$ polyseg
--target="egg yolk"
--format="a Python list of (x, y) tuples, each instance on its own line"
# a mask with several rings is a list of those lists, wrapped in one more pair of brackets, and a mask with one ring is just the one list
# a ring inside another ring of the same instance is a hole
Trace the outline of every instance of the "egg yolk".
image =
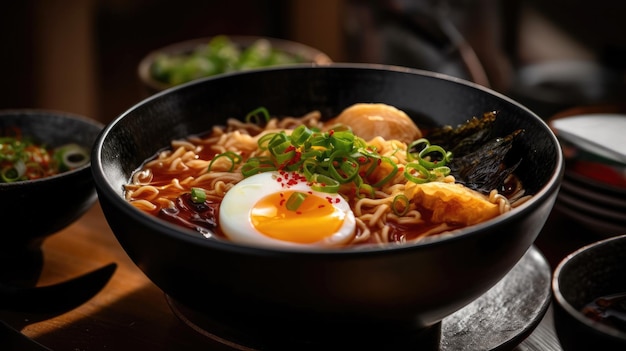
[(347, 214), (333, 206), (331, 197), (323, 198), (306, 192), (306, 197), (296, 210), (289, 210), (286, 206), (287, 200), (295, 191), (283, 191), (268, 195), (257, 202), (250, 212), (251, 223), (259, 232), (274, 239), (304, 244), (317, 242), (336, 233), (341, 227)]

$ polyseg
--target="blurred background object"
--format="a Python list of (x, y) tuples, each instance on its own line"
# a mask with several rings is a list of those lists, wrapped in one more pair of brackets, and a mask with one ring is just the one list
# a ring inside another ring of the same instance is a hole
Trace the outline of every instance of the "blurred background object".
[(264, 36), (215, 35), (211, 37), (197, 38), (174, 43), (165, 47), (155, 49), (149, 53), (139, 62), (137, 71), (138, 77), (145, 86), (147, 94), (153, 94), (162, 90), (197, 79), (220, 74), (252, 69), (265, 68), (277, 65), (287, 65), (303, 63), (330, 64), (332, 60), (324, 53), (312, 47), (296, 42)]
[(144, 97), (136, 73), (137, 63), (151, 50), (180, 41), (219, 34), (268, 36), (301, 42), (327, 53), (333, 61), (388, 63), (436, 71), (471, 80), (513, 97), (546, 118), (563, 109), (576, 105), (619, 101), (625, 98), (626, 38), (623, 34), (626, 3), (602, 0), (591, 3), (580, 0), (318, 0), (235, 0), (227, 1), (169, 0), (135, 1), (113, 0), (26, 0), (6, 3), (0, 15), (0, 39), (5, 46), (0, 61), (5, 69), (0, 91), (0, 107), (36, 107), (58, 109), (88, 115), (106, 123)]
[(509, 1), (487, 0), (390, 0), (370, 1), (350, 0), (347, 7), (353, 16), (346, 17), (347, 58), (352, 61), (378, 62), (411, 66), (446, 73), (476, 82), (512, 97), (546, 118), (563, 109), (576, 105), (619, 101), (625, 97), (626, 39), (621, 35), (626, 4), (616, 4), (603, 0), (592, 4), (578, 0), (566, 1), (513, 0)]

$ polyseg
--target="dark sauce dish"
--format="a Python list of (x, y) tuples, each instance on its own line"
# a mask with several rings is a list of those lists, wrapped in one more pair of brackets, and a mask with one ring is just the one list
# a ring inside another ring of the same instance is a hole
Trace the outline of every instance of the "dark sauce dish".
[(599, 349), (608, 351), (626, 349), (626, 263), (626, 235), (619, 235), (587, 245), (570, 254), (554, 270), (552, 285), (554, 304), (554, 317), (556, 332), (565, 351)]
[[(2, 279), (7, 274), (12, 276), (30, 264), (29, 260), (40, 255), (40, 246), (46, 238), (68, 226), (85, 213), (98, 200), (91, 173), (90, 161), (77, 168), (38, 179), (6, 183), (0, 183), (0, 211), (4, 227), (0, 236), (0, 259), (10, 264), (8, 271), (2, 270)], [(79, 145), (89, 152), (97, 137), (104, 126), (93, 119), (70, 113), (58, 111), (31, 109), (9, 109), (0, 111), (0, 131), (19, 127), (23, 136), (32, 138), (36, 142), (52, 148), (73, 143)]]
[[(206, 314), (223, 324), (248, 331), (260, 338), (273, 338), (278, 334), (295, 339), (333, 340), (333, 344), (353, 345), (357, 342), (375, 343), (411, 337), (428, 328), (440, 325), (442, 319), (478, 298), (503, 278), (529, 249), (543, 226), (554, 204), (563, 173), (562, 153), (555, 135), (537, 115), (509, 98), (478, 85), (437, 73), (398, 67), (363, 64), (340, 64), (320, 65), (303, 64), (228, 74), (187, 83), (151, 96), (122, 113), (104, 129), (92, 151), (92, 170), (102, 209), (113, 232), (134, 263), (170, 298), (185, 306)], [(385, 247), (373, 246), (336, 250), (268, 248), (253, 247), (222, 240), (208, 240), (193, 232), (142, 212), (125, 201), (123, 189), (134, 171), (172, 140), (207, 131), (214, 125), (223, 125), (228, 117), (242, 118), (249, 112), (263, 105), (273, 115), (299, 116), (316, 109), (330, 119), (348, 106), (360, 102), (382, 102), (403, 110), (420, 125), (456, 125), (488, 111), (500, 111), (494, 127), (501, 136), (521, 128), (526, 131), (514, 150), (523, 158), (516, 172), (533, 197), (515, 210), (483, 223), (459, 230), (453, 235), (436, 237), (414, 244)]]

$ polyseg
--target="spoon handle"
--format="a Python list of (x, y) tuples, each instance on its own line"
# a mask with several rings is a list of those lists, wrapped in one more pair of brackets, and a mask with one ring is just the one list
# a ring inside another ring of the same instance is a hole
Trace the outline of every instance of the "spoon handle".
[(38, 287), (16, 287), (0, 283), (0, 310), (10, 311), (46, 313), (64, 311), (76, 307), (88, 300), (96, 294), (107, 284), (117, 267), (116, 263), (110, 263), (108, 265), (69, 280), (51, 285)]
[(36, 351), (52, 351), (52, 350), (25, 335), (19, 331), (12, 327), (4, 321), (0, 320), (0, 347), (4, 350)]

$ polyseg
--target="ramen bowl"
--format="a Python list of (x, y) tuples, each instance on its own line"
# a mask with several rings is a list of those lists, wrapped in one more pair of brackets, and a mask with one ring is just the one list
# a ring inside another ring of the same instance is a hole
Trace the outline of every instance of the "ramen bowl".
[(151, 51), (140, 61), (137, 71), (139, 78), (146, 90), (150, 94), (196, 79), (228, 72), (256, 68), (307, 62), (322, 64), (327, 64), (332, 62), (329, 56), (317, 49), (301, 43), (283, 39), (267, 37), (235, 35), (220, 35), (216, 36), (191, 39), (171, 44)]
[(554, 323), (560, 343), (566, 351), (596, 349), (609, 350), (624, 350), (626, 346), (626, 292), (626, 267), (624, 263), (626, 256), (626, 235), (620, 235), (592, 243), (577, 250), (563, 259), (556, 268), (553, 276), (552, 285), (554, 305)]
[[(102, 209), (115, 236), (138, 267), (178, 306), (200, 312), (224, 330), (269, 342), (277, 338), (287, 341), (302, 340), (342, 340), (348, 343), (381, 341), (387, 344), (438, 326), (442, 319), (476, 299), (500, 281), (530, 248), (552, 209), (563, 172), (562, 157), (557, 139), (544, 122), (529, 110), (502, 95), (469, 82), (434, 73), (397, 67), (359, 64), (333, 64), (328, 66), (300, 65), (234, 73), (188, 83), (154, 95), (130, 108), (107, 126), (94, 147), (92, 169)], [(488, 111), (501, 111), (494, 126), (500, 134), (521, 128), (526, 130), (518, 149), (522, 157), (517, 174), (533, 197), (513, 211), (483, 223), (460, 230), (453, 235), (434, 237), (416, 244), (365, 247), (335, 250), (258, 247), (220, 240), (209, 240), (201, 235), (142, 212), (125, 200), (123, 189), (136, 169), (175, 139), (206, 131), (215, 125), (223, 125), (228, 117), (243, 116), (260, 106), (277, 115), (300, 116), (317, 109), (324, 116), (335, 116), (346, 107), (359, 102), (379, 102), (398, 107), (418, 122), (455, 125)]]
[(41, 245), (46, 238), (64, 228), (76, 220), (94, 204), (97, 198), (88, 159), (91, 148), (103, 126), (96, 121), (81, 116), (59, 111), (27, 109), (0, 110), (0, 125), (1, 137), (14, 136), (18, 129), (24, 140), (30, 138), (34, 145), (41, 146), (51, 150), (65, 145), (74, 144), (81, 146), (87, 162), (77, 164), (76, 168), (36, 179), (10, 182), (0, 181), (0, 211), (5, 226), (0, 237), (0, 257), (2, 261), (2, 278), (9, 281), (9, 276), (21, 280), (20, 273), (29, 267), (36, 269), (39, 265)]

